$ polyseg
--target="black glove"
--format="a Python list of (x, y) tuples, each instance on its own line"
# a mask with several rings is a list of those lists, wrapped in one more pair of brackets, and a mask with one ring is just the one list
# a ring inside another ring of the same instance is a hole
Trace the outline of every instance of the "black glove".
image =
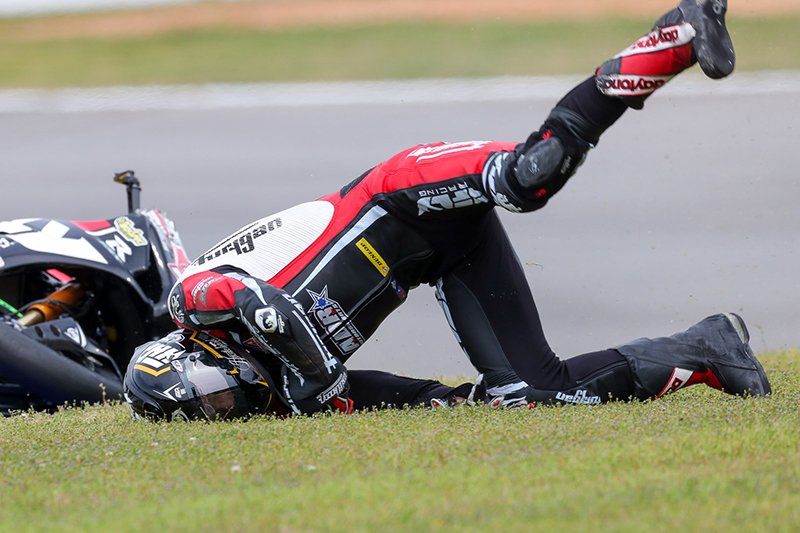
[(493, 396), (491, 394), (487, 396), (489, 406), (495, 408), (503, 407), (508, 408), (516, 408), (531, 409), (535, 406), (535, 402), (526, 393), (527, 388), (502, 395)]
[(482, 373), (474, 383), (464, 383), (456, 387), (441, 395), (427, 399), (427, 403), (433, 408), (443, 408), (452, 407), (463, 404), (470, 405), (487, 404), (486, 387), (483, 381)]

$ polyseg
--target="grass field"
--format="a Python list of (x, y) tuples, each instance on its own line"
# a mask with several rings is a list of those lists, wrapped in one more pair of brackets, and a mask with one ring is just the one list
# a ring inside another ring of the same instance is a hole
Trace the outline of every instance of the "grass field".
[(366, 530), (613, 531), (797, 531), (800, 527), (800, 351), (770, 354), (762, 358), (775, 390), (767, 400), (733, 398), (704, 387), (693, 387), (656, 402), (583, 407), (541, 407), (526, 411), (465, 408), (431, 411), (421, 409), (280, 420), (264, 418), (241, 423), (201, 423), (148, 424), (132, 421), (122, 405), (65, 410), (54, 415), (33, 414), (11, 417), (0, 424), (0, 528), (9, 531), (361, 531)]
[[(0, 88), (227, 82), (386, 79), (587, 73), (648, 29), (651, 20), (602, 20), (570, 22), (550, 21), (546, 23), (496, 21), (416, 24), (405, 22), (324, 28), (299, 28), (267, 31), (219, 29), (165, 32), (151, 37), (28, 39), (17, 28), (21, 21), (0, 21)], [(739, 69), (800, 69), (800, 14), (781, 17), (733, 20), (729, 24), (737, 47)]]

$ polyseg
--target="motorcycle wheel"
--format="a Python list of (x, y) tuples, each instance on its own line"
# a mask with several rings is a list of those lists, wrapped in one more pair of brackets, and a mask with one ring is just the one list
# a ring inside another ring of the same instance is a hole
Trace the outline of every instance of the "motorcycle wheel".
[(96, 372), (49, 348), (40, 344), (5, 324), (0, 324), (0, 375), (18, 384), (27, 391), (57, 405), (87, 402), (100, 402), (122, 398), (122, 384), (116, 375)]
[(0, 376), (0, 415), (7, 416), (13, 412), (26, 411), (30, 409), (41, 410), (45, 410), (53, 406), (44, 403), (39, 399), (29, 394), (26, 390), (16, 383), (10, 383)]

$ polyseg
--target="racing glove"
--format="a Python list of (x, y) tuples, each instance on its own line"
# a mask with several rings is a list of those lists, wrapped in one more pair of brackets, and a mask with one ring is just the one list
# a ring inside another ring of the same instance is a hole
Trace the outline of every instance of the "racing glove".
[(487, 403), (486, 386), (483, 382), (483, 376), (481, 373), (474, 383), (464, 383), (454, 388), (445, 394), (438, 397), (430, 398), (428, 402), (432, 408), (436, 409), (441, 408), (447, 408), (465, 404), (470, 406)]
[(535, 404), (528, 396), (523, 388), (523, 390), (510, 393), (493, 396), (490, 395), (487, 402), (490, 407), (495, 408), (513, 408), (532, 409)]

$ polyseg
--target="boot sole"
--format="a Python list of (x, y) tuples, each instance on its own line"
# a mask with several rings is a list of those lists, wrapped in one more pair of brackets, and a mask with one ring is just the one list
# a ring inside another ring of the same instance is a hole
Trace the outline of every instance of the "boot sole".
[(734, 313), (724, 313), (724, 315), (736, 332), (745, 348), (745, 353), (747, 357), (754, 365), (760, 377), (763, 389), (763, 397), (771, 393), (771, 387), (763, 367), (755, 356), (749, 344), (750, 337), (749, 332), (743, 319), (738, 315)]
[(735, 66), (735, 53), (730, 35), (725, 24), (725, 15), (727, 11), (727, 0), (682, 0), (681, 6), (687, 20), (697, 31), (697, 35), (693, 43), (693, 48), (699, 64), (704, 73), (710, 78), (715, 79), (723, 78), (731, 74)]

